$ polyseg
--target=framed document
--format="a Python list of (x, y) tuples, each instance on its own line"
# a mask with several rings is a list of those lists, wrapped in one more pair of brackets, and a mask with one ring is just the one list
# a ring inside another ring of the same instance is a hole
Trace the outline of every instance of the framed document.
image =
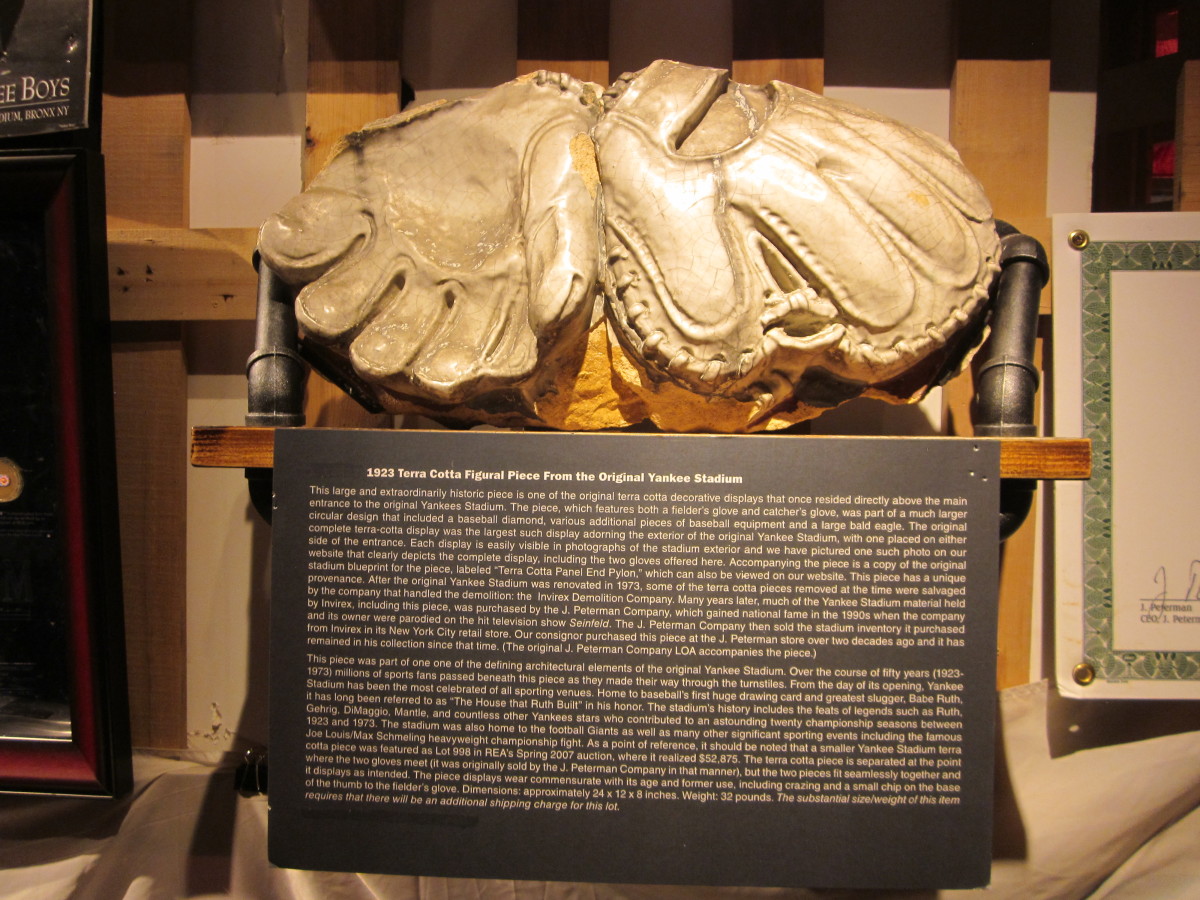
[(1056, 483), (1057, 682), (1064, 695), (1079, 698), (1200, 698), (1200, 475), (1194, 463), (1200, 424), (1193, 412), (1200, 367), (1191, 326), (1200, 307), (1200, 215), (1180, 213), (1060, 215), (1055, 218), (1054, 345), (1056, 434), (1089, 438), (1093, 441), (1093, 476), (1087, 483)]
[(5, 322), (0, 339), (0, 790), (109, 795), (126, 786), (129, 768), (112, 422), (112, 400), (104, 258), (102, 183), (98, 157), (85, 151), (0, 153), (0, 300)]

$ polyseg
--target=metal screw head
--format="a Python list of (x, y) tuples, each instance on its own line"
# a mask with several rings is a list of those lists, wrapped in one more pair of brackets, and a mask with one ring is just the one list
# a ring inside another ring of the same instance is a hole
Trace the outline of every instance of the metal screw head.
[(1084, 662), (1076, 665), (1073, 669), (1072, 675), (1074, 680), (1081, 686), (1086, 686), (1090, 684), (1095, 680), (1096, 674), (1094, 667), (1088, 663)]
[(1090, 237), (1088, 233), (1080, 228), (1069, 233), (1068, 242), (1073, 249), (1080, 250), (1084, 249), (1090, 242)]

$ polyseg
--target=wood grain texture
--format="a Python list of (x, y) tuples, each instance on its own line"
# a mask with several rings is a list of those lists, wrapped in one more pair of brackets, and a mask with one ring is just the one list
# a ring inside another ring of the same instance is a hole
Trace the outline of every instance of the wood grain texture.
[(109, 230), (108, 239), (109, 284), (111, 316), (114, 321), (165, 321), (235, 319), (253, 320), (256, 312), (257, 278), (252, 261), (257, 238), (256, 229), (223, 229), (142, 228)]
[[(187, 383), (181, 327), (177, 325), (114, 328), (114, 401), (132, 746), (169, 749), (186, 747), (186, 429)], [(107, 4), (104, 17), (104, 89), (101, 142), (105, 160), (108, 227), (186, 229), (189, 224), (189, 168), (191, 121), (186, 97), (190, 80), (192, 3), (188, 0)]]
[[(1025, 61), (965, 59), (956, 62), (951, 91), (950, 141), (958, 150), (966, 166), (979, 180), (991, 202), (995, 215), (1034, 237), (1051, 253), (1050, 226), (1046, 214), (1049, 126), (1049, 62), (1045, 60)], [(970, 408), (975, 389), (973, 376), (969, 368), (943, 388), (943, 426), (947, 434), (972, 435)], [(1041, 313), (1048, 314), (1051, 309), (1049, 285), (1042, 292)]]
[(1178, 82), (1176, 96), (1176, 136), (1175, 211), (1200, 211), (1200, 60), (1189, 60), (1184, 63)]
[[(1050, 65), (1049, 60), (999, 60), (959, 59), (955, 65), (950, 102), (950, 141), (958, 150), (966, 167), (978, 178), (990, 200), (996, 217), (1009, 222), (1025, 233), (1037, 238), (1050, 254), (1052, 247), (1050, 222), (1046, 210), (1049, 145), (1049, 111)], [(1049, 291), (1043, 292), (1043, 310), (1049, 312)]]
[[(1007, 539), (1002, 548), (999, 586), (997, 688), (1002, 689), (1028, 683), (1031, 677), (1033, 600), (1036, 572), (1034, 564), (1038, 532), (1043, 523), (1037, 511), (1042, 499), (1039, 491), (1033, 498), (1033, 506), (1021, 527)], [(1046, 336), (1051, 330), (1050, 316), (1042, 316), (1039, 320), (1039, 331), (1034, 344), (1034, 365), (1040, 371), (1046, 371)], [(1045, 395), (1039, 390), (1035, 402), (1040, 402)]]
[[(1042, 480), (1083, 480), (1090, 477), (1091, 467), (1090, 441), (1081, 439), (1039, 438), (1017, 438), (1013, 439), (971, 439), (983, 443), (1000, 442), (1000, 477)], [(191, 465), (205, 467), (273, 467), (274, 429), (242, 426), (200, 426), (192, 430)], [(900, 437), (892, 438), (882, 437), (861, 440), (903, 441), (915, 439)], [(795, 440), (827, 440), (827, 436), (809, 436)]]
[(1040, 521), (1039, 508), (1042, 495), (1040, 491), (1035, 494), (1032, 507), (1024, 523), (1002, 544), (999, 576), (997, 622), (997, 659), (996, 686), (998, 690), (1025, 684), (1030, 681), (1032, 622), (1032, 593), (1035, 575), (1035, 542)]
[(824, 90), (824, 58), (808, 59), (734, 59), (732, 66), (732, 78), (739, 83), (755, 85), (764, 84), (772, 80), (782, 81), (821, 95)]
[[(991, 59), (969, 58), (956, 61), (951, 87), (950, 110), (950, 139), (970, 171), (979, 179), (997, 217), (1041, 241), (1049, 257), (1052, 253), (1051, 226), (1046, 207), (1049, 154), (1049, 113), (1050, 63), (1048, 59)], [(1032, 615), (1033, 558), (1035, 522), (1029, 521), (1005, 544), (1000, 579), (998, 646), (1001, 660), (997, 682), (1001, 688), (1029, 681), (1029, 645)], [(969, 371), (950, 384), (944, 392), (944, 418), (953, 433), (968, 433), (974, 382)], [(1041, 312), (1047, 315), (1053, 308), (1049, 285), (1042, 291)]]
[[(950, 141), (958, 150), (966, 166), (980, 181), (992, 205), (995, 215), (1041, 242), (1053, 266), (1052, 224), (1046, 210), (1049, 157), (1049, 110), (1050, 64), (1048, 60), (958, 60), (955, 66), (950, 99)], [(1052, 313), (1052, 291), (1048, 284), (1041, 295), (1041, 313)]]
[[(401, 5), (363, 0), (314, 0), (309, 5), (309, 53), (306, 116), (306, 148), (303, 159), (303, 182), (306, 187), (328, 160), (341, 138), (366, 124), (399, 113), (401, 78), (399, 57)], [(307, 423), (316, 426), (349, 427), (391, 427), (392, 417), (371, 414), (321, 376), (311, 372), (308, 379), (305, 407)]]
[(309, 55), (303, 183), (307, 186), (324, 165), (332, 151), (342, 137), (370, 122), (396, 114), (399, 110), (401, 80), (399, 56), (400, 6), (371, 0), (313, 0), (309, 5)]
[(102, 148), (105, 157), (109, 223), (120, 227), (156, 226), (185, 227), (188, 222), (187, 188), (189, 176), (190, 144), (190, 118), (184, 93), (140, 97), (106, 96), (104, 102)]
[(115, 419), (118, 453), (118, 481), (132, 746), (143, 748), (174, 749), (186, 747), (186, 528), (187, 378), (180, 325), (165, 325), (114, 328), (113, 367)]
[(189, 215), (188, 193), (191, 123), (187, 100), (189, 86), (192, 7), (190, 0), (162, 0), (156, 3), (134, 2), (107, 4), (104, 13), (104, 47), (102, 147), (105, 158), (107, 212), (111, 223), (187, 227)]

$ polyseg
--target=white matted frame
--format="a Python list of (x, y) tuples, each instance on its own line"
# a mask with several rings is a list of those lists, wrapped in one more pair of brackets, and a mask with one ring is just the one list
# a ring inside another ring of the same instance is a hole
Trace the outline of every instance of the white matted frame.
[(1093, 474), (1088, 482), (1055, 484), (1056, 628), (1056, 678), (1062, 694), (1077, 698), (1179, 699), (1200, 697), (1200, 473), (1195, 464), (1200, 418), (1195, 415), (1195, 385), (1200, 382), (1200, 355), (1195, 348), (1200, 316), (1200, 213), (1060, 215), (1054, 219), (1054, 430), (1060, 436), (1079, 436), (1092, 440)]

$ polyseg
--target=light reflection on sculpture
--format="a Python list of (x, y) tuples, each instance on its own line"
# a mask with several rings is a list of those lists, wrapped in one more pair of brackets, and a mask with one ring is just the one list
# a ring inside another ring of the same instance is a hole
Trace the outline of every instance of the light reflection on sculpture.
[[(748, 430), (772, 421), (795, 421), (860, 393), (912, 400), (976, 336), (996, 267), (998, 244), (987, 200), (950, 147), (925, 133), (778, 82), (759, 87), (732, 84), (724, 71), (659, 61), (606, 91), (564, 76), (537, 73), (465, 101), (416, 110), (353, 134), (313, 185), (263, 226), (259, 247), (268, 265), (300, 290), (296, 314), (307, 337), (344, 353), (387, 408), (408, 411), (407, 400), (470, 417), (563, 425), (561, 396), (572, 393), (582, 358), (601, 289), (616, 346), (608, 350), (613, 397), (635, 396), (653, 421), (659, 399), (693, 398), (688, 427), (702, 427), (708, 409), (745, 407), (734, 419)], [(637, 418), (627, 401), (615, 418)]]
[(352, 134), (311, 186), (263, 226), (258, 246), (269, 265), (290, 283), (304, 286), (296, 300), (297, 319), (309, 338), (344, 351), (360, 377), (388, 396), (408, 396), (438, 404), (451, 404), (530, 381), (554, 368), (556, 355), (579, 343), (589, 322), (598, 265), (595, 186), (579, 176), (571, 141), (590, 130), (598, 113), (598, 96), (589, 86), (564, 76), (545, 75), (506, 85), (469, 100), (414, 110)]

